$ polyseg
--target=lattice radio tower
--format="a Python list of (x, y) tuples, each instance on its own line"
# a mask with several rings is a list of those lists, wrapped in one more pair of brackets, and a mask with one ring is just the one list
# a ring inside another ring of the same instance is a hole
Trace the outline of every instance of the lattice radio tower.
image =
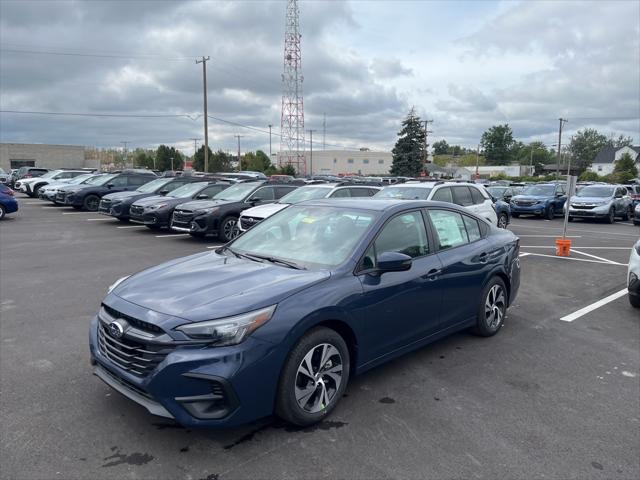
[(283, 89), (281, 119), (281, 143), (279, 165), (292, 165), (300, 175), (306, 175), (305, 140), (304, 113), (302, 83), (304, 79), (301, 72), (301, 35), (299, 31), (299, 12), (297, 0), (287, 0), (285, 41), (284, 50), (284, 69), (282, 77)]

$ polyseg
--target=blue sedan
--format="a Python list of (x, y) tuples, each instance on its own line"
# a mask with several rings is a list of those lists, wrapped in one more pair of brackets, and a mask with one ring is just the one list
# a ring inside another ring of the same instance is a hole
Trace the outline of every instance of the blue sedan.
[(18, 203), (14, 196), (13, 190), (4, 184), (0, 184), (0, 220), (4, 219), (5, 215), (16, 212), (18, 209)]
[(171, 418), (188, 427), (237, 426), (274, 413), (292, 424), (304, 426), (323, 420), (339, 402), (351, 377), (457, 331), (470, 329), (480, 336), (491, 337), (503, 326), (507, 309), (517, 295), (520, 281), (519, 240), (511, 231), (499, 229), (461, 207), (441, 202), (390, 200), (337, 199), (308, 201), (282, 210), (218, 250), (176, 259), (114, 282), (90, 326), (90, 352), (95, 374), (111, 387), (160, 416)]

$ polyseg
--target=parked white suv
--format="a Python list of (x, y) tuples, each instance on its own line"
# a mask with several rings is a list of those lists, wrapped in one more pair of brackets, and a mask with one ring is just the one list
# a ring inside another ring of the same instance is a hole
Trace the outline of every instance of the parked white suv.
[(252, 227), (264, 219), (270, 216), (292, 204), (298, 203), (307, 200), (325, 198), (371, 197), (380, 191), (382, 187), (351, 184), (326, 183), (303, 186), (280, 198), (277, 202), (258, 206), (245, 210), (241, 213), (238, 223), (238, 227), (240, 231), (245, 231)]
[(638, 240), (632, 249), (629, 261), (628, 272), (627, 271), (628, 290), (629, 302), (633, 307), (640, 308), (640, 240)]
[(85, 170), (53, 170), (47, 172), (40, 177), (24, 178), (15, 183), (15, 189), (27, 194), (31, 197), (37, 196), (39, 189), (53, 182), (67, 182), (79, 175), (91, 173)]
[(497, 216), (492, 199), (486, 190), (482, 186), (470, 183), (446, 182), (405, 182), (407, 183), (393, 185), (385, 188), (376, 194), (374, 198), (394, 198), (410, 200), (428, 200), (452, 203), (465, 207), (477, 215), (486, 219), (493, 225), (497, 225)]

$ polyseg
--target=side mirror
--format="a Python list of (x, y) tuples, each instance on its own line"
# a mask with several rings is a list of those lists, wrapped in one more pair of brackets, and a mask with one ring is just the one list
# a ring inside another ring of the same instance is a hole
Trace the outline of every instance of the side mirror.
[(170, 190), (168, 190), (164, 189), (166, 190), (161, 190), (159, 193), (159, 194), (164, 196), (165, 195), (170, 192), (168, 191)]
[(377, 258), (377, 269), (379, 273), (390, 272), (395, 272), (406, 271), (410, 269), (412, 264), (412, 258), (409, 256), (398, 252), (388, 251), (380, 254)]
[(110, 183), (106, 185), (108, 189), (109, 188), (110, 189), (114, 187), (114, 184), (112, 183)]
[(210, 197), (206, 194), (200, 194), (196, 196), (196, 199), (201, 200), (207, 199)]

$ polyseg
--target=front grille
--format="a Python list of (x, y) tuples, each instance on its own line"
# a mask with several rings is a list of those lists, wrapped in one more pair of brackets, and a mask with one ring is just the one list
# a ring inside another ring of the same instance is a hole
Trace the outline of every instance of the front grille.
[(172, 223), (177, 226), (190, 227), (193, 216), (193, 212), (189, 211), (175, 210), (172, 217)]
[(113, 380), (122, 385), (126, 388), (133, 391), (138, 394), (142, 396), (151, 400), (154, 400), (152, 396), (144, 390), (132, 383), (111, 373), (107, 368), (100, 369), (106, 374)]
[(130, 208), (130, 213), (133, 215), (137, 215), (142, 216), (144, 212), (144, 207), (135, 205), (132, 205)]
[(241, 220), (241, 225), (242, 229), (247, 230), (251, 228), (257, 224), (262, 220), (261, 218), (251, 217), (241, 217), (240, 222)]
[(58, 192), (55, 197), (56, 201), (60, 202), (64, 202), (65, 198), (65, 192)]
[(99, 206), (99, 208), (100, 210), (109, 211), (109, 210), (111, 206), (111, 200), (109, 199), (101, 199)]
[(120, 312), (102, 303), (102, 307), (108, 315), (114, 318), (114, 319), (121, 318), (125, 320), (132, 326), (140, 330), (151, 333), (156, 334), (161, 334), (165, 332), (162, 329), (156, 325), (143, 321)]
[(570, 206), (574, 209), (589, 210), (590, 210), (596, 207), (595, 206), (589, 205), (590, 206), (584, 205), (572, 205)]
[(167, 346), (148, 344), (144, 344), (140, 342), (131, 340), (125, 337), (118, 339), (112, 338), (103, 323), (99, 321), (98, 332), (98, 341), (100, 352), (121, 368), (134, 374), (143, 377), (147, 375), (155, 369), (173, 349), (173, 346)]
[(524, 201), (518, 200), (520, 201), (515, 201), (515, 204), (518, 206), (531, 206), (538, 202), (532, 201)]

